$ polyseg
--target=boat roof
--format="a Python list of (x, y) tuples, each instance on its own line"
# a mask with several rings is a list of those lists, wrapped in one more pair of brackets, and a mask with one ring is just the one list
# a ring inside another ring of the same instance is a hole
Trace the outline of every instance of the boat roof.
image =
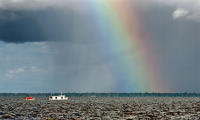
[(58, 96), (53, 95), (55, 96), (50, 96), (53, 97), (64, 96), (66, 95), (56, 95)]

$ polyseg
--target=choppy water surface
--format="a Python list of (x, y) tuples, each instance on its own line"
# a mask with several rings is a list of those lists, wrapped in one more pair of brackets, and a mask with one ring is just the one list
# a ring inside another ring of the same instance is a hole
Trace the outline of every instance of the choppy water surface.
[(68, 101), (50, 101), (44, 97), (38, 98), (34, 101), (25, 101), (23, 97), (14, 97), (16, 98), (8, 97), (0, 97), (0, 119), (60, 119), (140, 119), (138, 118), (147, 119), (162, 119), (160, 118), (167, 119), (200, 119), (200, 98), (190, 97), (189, 98), (185, 97), (125, 97), (70, 97)]

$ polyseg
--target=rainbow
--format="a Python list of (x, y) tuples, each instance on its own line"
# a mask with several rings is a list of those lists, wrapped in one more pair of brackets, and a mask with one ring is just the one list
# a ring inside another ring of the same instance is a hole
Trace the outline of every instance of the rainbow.
[(91, 0), (93, 8), (92, 9), (96, 23), (96, 28), (102, 44), (109, 59), (109, 60), (118, 65), (112, 68), (112, 72), (116, 79), (115, 83), (116, 89), (120, 91), (141, 92), (166, 92), (162, 82), (162, 78), (159, 72), (159, 65), (156, 61), (156, 57), (152, 49), (153, 46), (150, 41), (150, 38), (142, 23), (142, 20), (139, 15), (137, 10), (136, 3), (132, 0)]

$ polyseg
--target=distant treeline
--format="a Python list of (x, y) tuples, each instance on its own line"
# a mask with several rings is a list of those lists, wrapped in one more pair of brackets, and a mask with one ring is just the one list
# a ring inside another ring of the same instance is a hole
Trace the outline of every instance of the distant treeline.
[[(70, 97), (200, 97), (200, 93), (62, 93)], [(0, 97), (30, 97), (28, 96), (37, 97), (48, 97), (52, 95), (58, 95), (61, 93), (0, 93)]]

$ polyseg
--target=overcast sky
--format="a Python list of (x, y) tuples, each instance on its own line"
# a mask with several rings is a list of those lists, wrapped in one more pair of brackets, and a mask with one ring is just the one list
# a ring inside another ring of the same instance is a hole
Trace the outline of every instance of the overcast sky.
[[(0, 92), (58, 92), (62, 91), (67, 92), (131, 92), (129, 91), (120, 91), (116, 86), (116, 80), (112, 73), (112, 67), (117, 65), (113, 64), (107, 57), (104, 49), (99, 39), (96, 35), (95, 29), (93, 25), (95, 21), (91, 21), (92, 16), (91, 14), (92, 10), (88, 6), (92, 0), (84, 2), (80, 0), (0, 0), (0, 88)], [(151, 39), (153, 46), (153, 51), (156, 55), (165, 85), (172, 92), (200, 92), (200, 53), (200, 0), (135, 0), (137, 4), (137, 8), (144, 25)], [(130, 91), (134, 93), (139, 91)]]

